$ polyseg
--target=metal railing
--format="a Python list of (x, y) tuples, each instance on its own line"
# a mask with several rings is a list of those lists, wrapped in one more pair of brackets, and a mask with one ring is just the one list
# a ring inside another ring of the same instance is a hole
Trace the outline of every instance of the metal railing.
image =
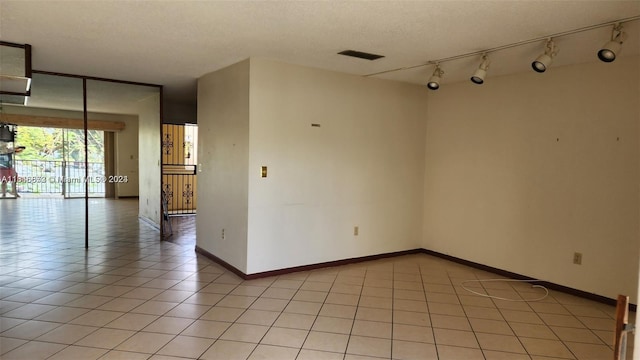
[(89, 196), (104, 196), (105, 192), (105, 169), (103, 163), (91, 162), (87, 164), (89, 171), (89, 177), (86, 176), (85, 162), (65, 161), (25, 160), (14, 159), (14, 168), (17, 173), (17, 185), (18, 193), (49, 194), (60, 194), (69, 197), (73, 197), (84, 196), (86, 184), (89, 183)]
[(197, 126), (188, 125), (163, 124), (162, 129), (162, 191), (166, 207), (166, 216), (191, 215), (196, 214), (197, 208), (197, 133)]
[(166, 202), (166, 212), (168, 216), (195, 214), (197, 206), (197, 195), (196, 193), (197, 175), (196, 165), (177, 165), (163, 164), (162, 183), (162, 190), (164, 199)]

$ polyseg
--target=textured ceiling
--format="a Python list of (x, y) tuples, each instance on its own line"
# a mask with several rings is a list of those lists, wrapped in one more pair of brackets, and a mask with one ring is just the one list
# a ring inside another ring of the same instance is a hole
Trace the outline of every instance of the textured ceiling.
[[(428, 61), (486, 49), (628, 17), (640, 15), (640, 1), (348, 1), (68, 1), (16, 1), (0, 0), (0, 38), (5, 41), (31, 44), (33, 48), (33, 65), (34, 69), (165, 85), (165, 94), (169, 101), (194, 104), (198, 77), (250, 57), (262, 57), (290, 63), (361, 75), (421, 64)], [(610, 37), (610, 27), (559, 38), (560, 52), (553, 66), (596, 61), (595, 51)], [(542, 50), (543, 42), (489, 54), (493, 62), (488, 77), (530, 70), (530, 63)], [(479, 62), (475, 57), (443, 64), (446, 73), (443, 82), (466, 81)], [(429, 65), (413, 69), (387, 73), (376, 77), (424, 84), (433, 70)], [(640, 27), (636, 21), (627, 24), (628, 39), (624, 46), (622, 56), (639, 53)], [(386, 55), (382, 60), (370, 61), (336, 55), (346, 48)]]

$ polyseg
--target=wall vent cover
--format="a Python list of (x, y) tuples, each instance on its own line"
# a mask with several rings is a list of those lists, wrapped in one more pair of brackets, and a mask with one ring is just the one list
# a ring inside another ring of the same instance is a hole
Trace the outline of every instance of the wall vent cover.
[(385, 57), (382, 55), (380, 55), (363, 52), (359, 51), (351, 50), (345, 50), (340, 52), (337, 54), (353, 57), (369, 60), (375, 60)]

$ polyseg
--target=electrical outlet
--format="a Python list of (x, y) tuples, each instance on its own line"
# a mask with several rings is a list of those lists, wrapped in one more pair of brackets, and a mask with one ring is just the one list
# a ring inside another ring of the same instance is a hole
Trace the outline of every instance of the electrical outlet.
[(575, 251), (573, 258), (573, 264), (580, 265), (582, 264), (582, 253), (576, 252)]
[(354, 236), (358, 236), (359, 234), (359, 228), (358, 226), (354, 226)]
[(224, 240), (225, 240), (225, 229), (222, 229), (221, 235), (221, 239)]

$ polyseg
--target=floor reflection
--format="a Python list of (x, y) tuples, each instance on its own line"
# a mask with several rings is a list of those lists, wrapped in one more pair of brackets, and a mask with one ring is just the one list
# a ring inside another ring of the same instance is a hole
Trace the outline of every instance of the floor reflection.
[[(0, 233), (2, 249), (0, 254), (13, 254), (23, 252), (43, 252), (84, 247), (85, 237), (85, 199), (41, 198), (0, 199)], [(138, 199), (89, 199), (89, 246), (94, 249), (107, 249), (115, 244), (133, 246), (139, 248), (144, 247), (146, 243), (160, 241), (160, 231), (138, 218)], [(176, 244), (195, 247), (195, 216), (170, 217), (173, 229), (173, 235), (164, 239)]]
[(165, 236), (165, 240), (176, 244), (185, 245), (190, 245), (195, 246), (196, 240), (195, 233), (196, 235), (196, 215), (190, 215), (188, 216), (177, 216), (169, 217), (171, 224), (172, 233)]

